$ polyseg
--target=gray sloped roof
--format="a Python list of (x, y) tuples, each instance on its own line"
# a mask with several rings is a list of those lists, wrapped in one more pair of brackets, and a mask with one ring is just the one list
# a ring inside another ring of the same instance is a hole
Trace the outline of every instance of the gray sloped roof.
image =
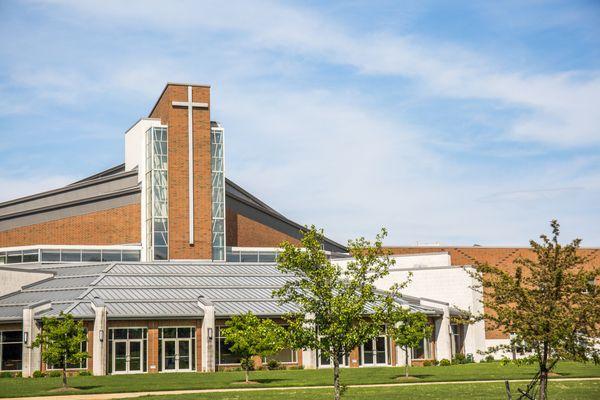
[[(51, 301), (51, 308), (39, 313), (37, 317), (58, 315), (61, 311), (70, 313), (79, 318), (95, 318), (91, 302), (96, 298), (101, 299), (106, 305), (109, 319), (162, 318), (198, 318), (204, 314), (198, 303), (199, 297), (214, 303), (216, 317), (223, 318), (251, 311), (256, 315), (275, 317), (296, 310), (294, 305), (278, 305), (271, 292), (295, 277), (278, 272), (274, 263), (250, 263), (246, 264), (232, 263), (118, 263), (103, 263), (88, 265), (41, 265), (37, 270), (53, 273), (53, 277), (24, 287), (20, 290), (0, 298), (0, 321), (21, 320), (23, 308), (31, 304), (46, 301)], [(440, 310), (420, 305), (417, 301), (398, 300), (416, 311), (423, 311), (429, 314), (439, 314)]]

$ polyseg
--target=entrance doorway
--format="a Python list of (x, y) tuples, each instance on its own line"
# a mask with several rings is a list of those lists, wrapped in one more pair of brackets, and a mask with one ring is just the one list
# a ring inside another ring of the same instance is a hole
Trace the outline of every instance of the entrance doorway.
[(144, 359), (142, 350), (143, 348), (143, 344), (142, 340), (115, 340), (113, 344), (114, 345), (113, 360), (113, 373), (117, 374), (122, 373), (138, 373), (142, 372), (142, 367), (144, 363)]
[(108, 361), (109, 373), (114, 374), (143, 373), (147, 371), (147, 328), (109, 328), (109, 350)]
[(190, 371), (192, 370), (191, 356), (192, 340), (190, 339), (163, 339), (162, 344), (163, 364), (165, 372)]
[(195, 370), (195, 327), (159, 327), (159, 372), (189, 372)]

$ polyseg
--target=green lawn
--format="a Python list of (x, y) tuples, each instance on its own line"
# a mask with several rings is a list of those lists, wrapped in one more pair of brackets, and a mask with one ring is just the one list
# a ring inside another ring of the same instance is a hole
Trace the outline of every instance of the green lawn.
[[(217, 373), (187, 373), (120, 375), (93, 377), (74, 377), (69, 379), (69, 384), (77, 389), (76, 394), (188, 389), (239, 388), (238, 382), (243, 381), (243, 372), (221, 372)], [(457, 365), (448, 367), (412, 367), (411, 374), (420, 382), (503, 379), (529, 379), (534, 373), (534, 366), (502, 366), (498, 363)], [(259, 383), (248, 386), (261, 387), (318, 386), (332, 384), (332, 371), (327, 369), (315, 370), (263, 371), (251, 372), (250, 379)], [(0, 397), (16, 397), (60, 394), (50, 390), (61, 387), (61, 378), (40, 378), (36, 379), (4, 378), (0, 381)], [(367, 368), (345, 369), (341, 371), (342, 383), (349, 384), (397, 383), (403, 375), (403, 368)], [(600, 377), (600, 365), (562, 362), (555, 371), (562, 377)]]
[[(439, 399), (501, 400), (507, 400), (504, 384), (473, 383), (458, 385), (436, 385), (380, 388), (349, 388), (343, 399), (348, 400), (387, 400), (408, 399), (412, 400)], [(313, 389), (315, 390), (294, 390), (261, 392), (196, 394), (173, 396), (153, 396), (141, 397), (138, 399), (151, 400), (272, 400), (285, 398), (287, 400), (331, 400), (333, 391), (329, 390)], [(552, 400), (597, 400), (600, 395), (600, 382), (595, 381), (591, 382), (555, 382), (550, 385), (549, 395)]]

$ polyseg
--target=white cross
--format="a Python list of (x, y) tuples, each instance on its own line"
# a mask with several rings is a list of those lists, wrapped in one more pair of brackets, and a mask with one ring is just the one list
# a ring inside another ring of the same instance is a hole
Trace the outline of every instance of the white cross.
[(173, 101), (172, 104), (175, 107), (187, 107), (188, 111), (188, 171), (189, 177), (188, 181), (189, 185), (188, 187), (189, 211), (189, 243), (194, 244), (194, 185), (193, 162), (193, 123), (192, 112), (194, 108), (208, 108), (208, 103), (192, 102), (192, 86), (188, 86), (188, 98), (187, 102), (183, 101)]

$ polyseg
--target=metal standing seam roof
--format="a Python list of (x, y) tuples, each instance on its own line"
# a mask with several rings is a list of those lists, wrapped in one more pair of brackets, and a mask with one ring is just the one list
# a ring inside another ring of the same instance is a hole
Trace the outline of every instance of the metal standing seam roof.
[[(295, 305), (280, 305), (272, 297), (273, 291), (294, 277), (278, 272), (274, 263), (260, 264), (256, 263), (124, 263), (119, 262), (88, 265), (41, 265), (36, 271), (52, 272), (55, 276), (26, 286), (19, 291), (0, 298), (0, 320), (21, 320), (23, 308), (30, 304), (42, 301), (52, 301), (52, 307), (36, 315), (37, 317), (58, 315), (61, 311), (68, 312), (79, 318), (95, 318), (91, 302), (95, 297), (103, 300), (106, 305), (109, 319), (162, 318), (197, 318), (203, 316), (203, 310), (198, 304), (199, 296), (214, 303), (216, 317), (222, 318), (251, 311), (260, 316), (280, 316), (296, 310)], [(441, 311), (432, 307), (421, 306), (413, 301), (399, 299), (400, 303), (407, 305), (413, 310), (425, 312), (430, 315), (439, 315)]]

